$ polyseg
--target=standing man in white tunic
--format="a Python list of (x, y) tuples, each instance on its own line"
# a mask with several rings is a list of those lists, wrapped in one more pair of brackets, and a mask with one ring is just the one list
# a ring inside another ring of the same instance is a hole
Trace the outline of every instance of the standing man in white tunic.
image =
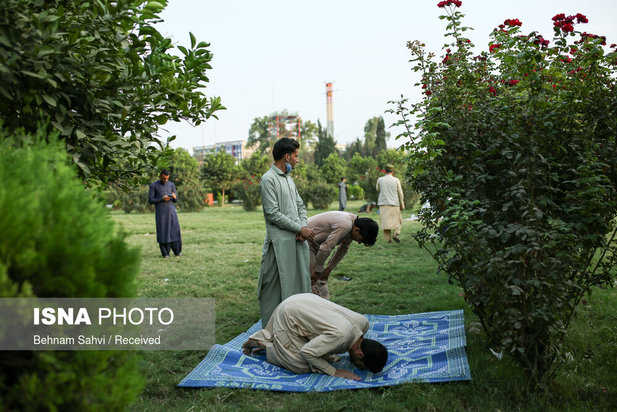
[(265, 328), (252, 335), (243, 345), (243, 354), (250, 355), (254, 350), (261, 351), (266, 350), (266, 361), (296, 373), (306, 373), (315, 372), (355, 380), (362, 379), (353, 372), (336, 368), (329, 363), (339, 360), (338, 354), (348, 351), (352, 364), (361, 369), (367, 369), (374, 373), (379, 373), (385, 366), (388, 356), (388, 351), (381, 343), (363, 337), (370, 327), (367, 317), (313, 294), (297, 294), (288, 298), (277, 307)]
[(261, 177), (260, 186), (264, 216), (266, 225), (266, 235), (263, 248), (258, 284), (258, 294), (262, 326), (267, 324), (273, 311), (284, 299), (294, 294), (311, 292), (309, 247), (306, 241), (314, 239), (314, 231), (306, 227), (307, 223), (306, 207), (299, 195), (290, 173), (298, 162), (299, 144), (295, 139), (281, 138), (273, 145), (273, 156), (274, 162), (269, 170)]
[(378, 202), (381, 225), (384, 235), (385, 240), (390, 244), (393, 240), (397, 243), (401, 242), (399, 237), (402, 225), (401, 212), (404, 208), (404, 197), (400, 181), (399, 179), (393, 176), (394, 168), (392, 164), (387, 164), (385, 168), (386, 175), (379, 178), (376, 184), (376, 188), (379, 193)]

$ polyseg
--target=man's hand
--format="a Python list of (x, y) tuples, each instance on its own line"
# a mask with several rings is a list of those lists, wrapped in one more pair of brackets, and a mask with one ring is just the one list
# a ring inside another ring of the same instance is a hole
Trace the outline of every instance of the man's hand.
[(331, 270), (330, 268), (325, 268), (321, 274), (320, 276), (320, 280), (322, 280), (327, 281), (329, 277)]
[(255, 339), (249, 338), (242, 346), (242, 352), (246, 355), (251, 355), (254, 353), (259, 353), (265, 350), (265, 346)]
[(172, 193), (172, 196), (175, 200), (177, 198), (176, 193)]
[(335, 376), (343, 378), (358, 381), (362, 379), (357, 375), (349, 371), (342, 369), (336, 369), (334, 376)]
[(296, 236), (296, 241), (300, 242), (304, 242), (306, 239), (301, 236), (302, 235), (298, 234)]
[(299, 233), (298, 234), (305, 239), (310, 240), (308, 241), (313, 241), (315, 234), (313, 230), (307, 227), (302, 227)]
[(170, 200), (170, 196), (166, 195), (163, 196), (163, 201), (167, 202), (168, 201)]

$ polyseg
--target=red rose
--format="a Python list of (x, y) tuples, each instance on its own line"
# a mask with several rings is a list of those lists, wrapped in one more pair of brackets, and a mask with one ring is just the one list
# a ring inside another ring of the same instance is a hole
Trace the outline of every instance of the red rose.
[(519, 19), (507, 19), (504, 21), (504, 25), (511, 26), (511, 27), (516, 26), (521, 26), (522, 24)]
[(575, 17), (576, 17), (577, 21), (577, 23), (588, 23), (588, 21), (587, 17), (581, 14), (582, 13), (577, 13)]

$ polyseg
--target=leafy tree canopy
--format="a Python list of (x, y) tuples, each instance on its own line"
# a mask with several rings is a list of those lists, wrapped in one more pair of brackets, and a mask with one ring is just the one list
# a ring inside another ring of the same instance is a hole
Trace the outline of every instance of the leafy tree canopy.
[(159, 127), (170, 121), (186, 120), (198, 124), (223, 108), (218, 97), (207, 98), (202, 91), (208, 82), (206, 75), (212, 56), (207, 42), (200, 42), (190, 33), (190, 47), (178, 46), (176, 55), (171, 39), (163, 37), (154, 27), (168, 1), (120, 0), (109, 2), (87, 2), (72, 0), (3, 0), (0, 5), (0, 117), (4, 122), (3, 127), (10, 130), (22, 128), (33, 134), (39, 124), (49, 131), (58, 131), (81, 174), (89, 183), (137, 180), (147, 168), (155, 164), (160, 152), (174, 137), (164, 140), (158, 135)]
[(225, 191), (230, 189), (234, 183), (238, 173), (238, 169), (235, 165), (235, 159), (223, 149), (209, 154), (204, 159), (202, 169), (202, 176), (205, 183), (215, 189), (221, 190), (223, 195), (223, 200), (225, 195)]

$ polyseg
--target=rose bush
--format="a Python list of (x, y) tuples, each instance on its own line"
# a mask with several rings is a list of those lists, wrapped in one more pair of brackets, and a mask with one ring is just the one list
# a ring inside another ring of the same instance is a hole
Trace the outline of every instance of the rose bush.
[(507, 19), (492, 32), (488, 49), (476, 55), (461, 23), (460, 0), (439, 2), (446, 13), (448, 46), (439, 60), (418, 41), (408, 43), (415, 71), (421, 74), (422, 100), (413, 104), (405, 97), (393, 104), (405, 132), (400, 135), (409, 151), (414, 187), (431, 206), (420, 211), (423, 228), (415, 238), (432, 253), (441, 268), (463, 289), (464, 296), (483, 325), (492, 349), (510, 354), (538, 384), (550, 376), (560, 357), (562, 340), (578, 303), (593, 285), (611, 286), (616, 276), (615, 218), (617, 214), (617, 93), (615, 86), (617, 55), (614, 44), (606, 48), (604, 37), (576, 30), (578, 25), (588, 22), (586, 16), (558, 14), (553, 18), (555, 35), (551, 43), (535, 31), (524, 35), (520, 19)]

